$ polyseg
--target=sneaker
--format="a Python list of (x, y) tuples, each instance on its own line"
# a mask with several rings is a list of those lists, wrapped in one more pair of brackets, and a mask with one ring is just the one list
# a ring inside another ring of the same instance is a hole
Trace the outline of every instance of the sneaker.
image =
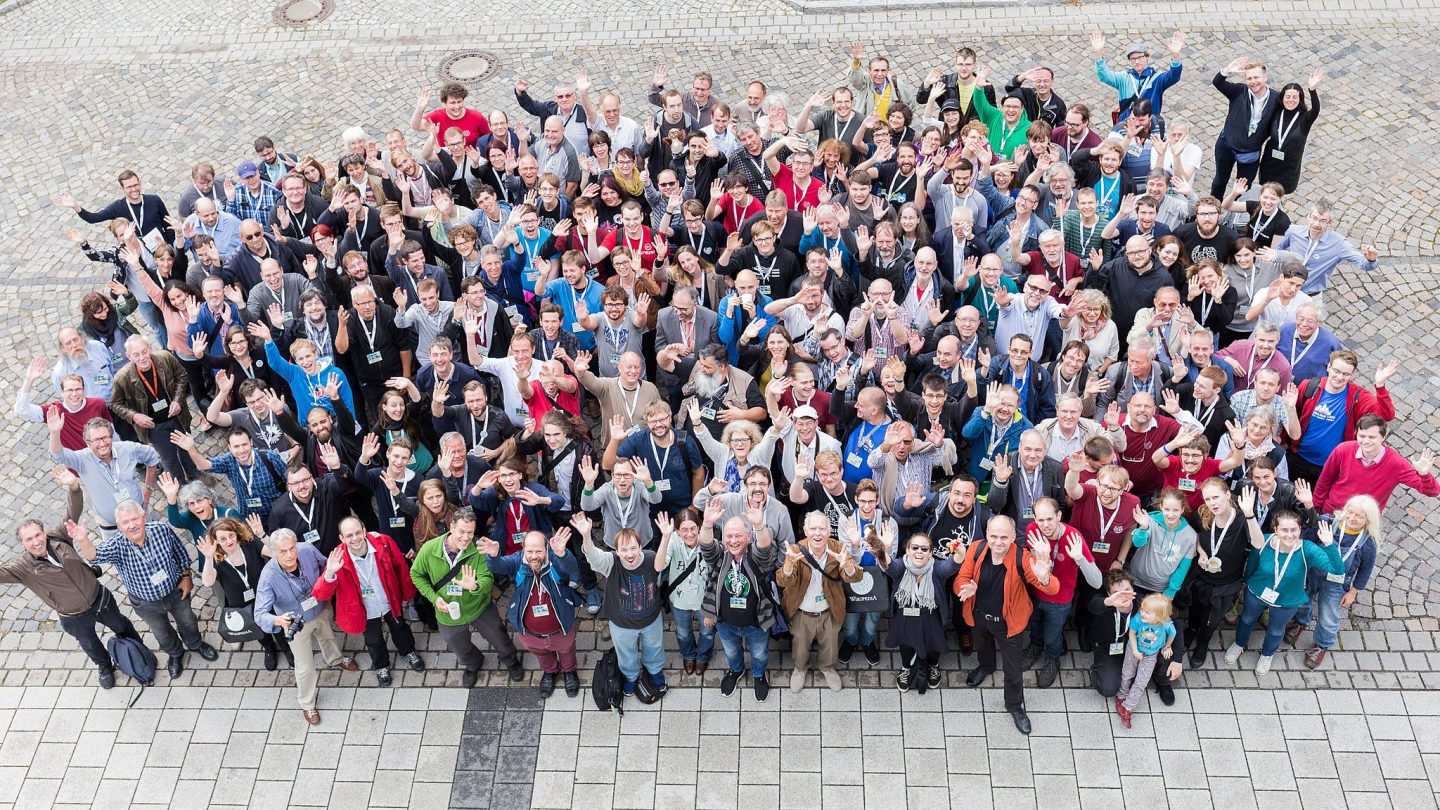
[(405, 656), (407, 663), (413, 671), (420, 672), (425, 671), (425, 663), (418, 653), (413, 651)]
[(1298, 622), (1292, 620), (1287, 626), (1284, 636), (1285, 641), (1292, 645), (1296, 645), (1300, 637), (1305, 630), (1306, 626)]
[(1227, 650), (1224, 656), (1225, 663), (1233, 666), (1238, 660), (1243, 652), (1243, 648), (1236, 644), (1231, 644)]
[(828, 689), (835, 692), (841, 691), (843, 686), (841, 678), (835, 670), (833, 668), (821, 670), (821, 675)]
[(754, 679), (754, 695), (757, 702), (765, 702), (770, 692), (770, 686), (767, 676), (763, 675)]
[(939, 688), (942, 680), (941, 671), (939, 665), (929, 665), (927, 673), (927, 684), (930, 689)]
[(1127, 729), (1132, 729), (1132, 712), (1125, 707), (1123, 703), (1117, 702), (1116, 710), (1122, 724)]
[(864, 654), (868, 664), (873, 667), (880, 663), (880, 656), (877, 643), (873, 641), (864, 647)]
[(1326, 649), (1318, 647), (1313, 647), (1305, 654), (1305, 665), (1312, 670), (1318, 668), (1323, 662), (1327, 653)]
[(1057, 659), (1051, 659), (1047, 658), (1037, 675), (1037, 687), (1042, 688), (1048, 688), (1054, 684), (1058, 677), (1059, 671), (1059, 663)]
[(981, 667), (977, 667), (971, 671), (967, 677), (966, 684), (968, 688), (975, 688), (980, 686), (993, 672), (993, 670), (988, 670)]
[(789, 687), (792, 692), (798, 693), (804, 690), (806, 672), (796, 669), (792, 671), (790, 679)]
[(110, 664), (98, 665), (98, 677), (101, 688), (107, 690), (113, 688), (116, 684), (116, 679), (113, 665)]
[(419, 614), (415, 607), (413, 602), (409, 602), (404, 605), (403, 612), (403, 616), (406, 621), (412, 622), (416, 622), (420, 620)]
[(579, 696), (581, 687), (580, 679), (576, 670), (563, 673), (565, 691), (567, 696), (571, 698), (575, 698)]
[(1254, 671), (1257, 676), (1265, 676), (1270, 670), (1273, 656), (1261, 655), (1258, 660)]
[(912, 686), (912, 673), (911, 669), (907, 667), (898, 671), (895, 682), (896, 688), (901, 692), (909, 692)]
[(587, 590), (585, 598), (586, 606), (586, 610), (589, 615), (594, 616), (598, 614), (601, 608), (601, 597), (597, 586)]
[(377, 679), (380, 686), (388, 687), (392, 685), (393, 680), (389, 668), (382, 668), (375, 671)]
[(728, 670), (721, 680), (720, 690), (724, 696), (731, 696), (735, 690), (742, 673), (734, 670)]
[(474, 688), (477, 685), (480, 672), (479, 669), (472, 670), (468, 669), (462, 671), (462, 687), (466, 689)]
[(1037, 646), (1028, 646), (1023, 653), (1022, 662), (1022, 670), (1030, 670), (1040, 658), (1043, 653), (1043, 647)]
[(268, 671), (275, 671), (278, 666), (278, 660), (277, 651), (273, 649), (265, 649), (263, 655), (263, 662), (264, 668)]
[(839, 648), (838, 659), (839, 663), (848, 664), (855, 650), (855, 646), (848, 641), (842, 641)]
[(626, 680), (623, 686), (622, 690), (625, 697), (631, 697), (635, 695), (636, 686), (634, 681)]

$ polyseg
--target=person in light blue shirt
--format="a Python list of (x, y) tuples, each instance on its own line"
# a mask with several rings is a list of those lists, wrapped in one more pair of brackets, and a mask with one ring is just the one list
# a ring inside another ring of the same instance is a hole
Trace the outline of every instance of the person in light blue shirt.
[[(1374, 245), (1366, 244), (1357, 249), (1346, 237), (1331, 229), (1333, 218), (1332, 209), (1325, 200), (1316, 202), (1306, 217), (1306, 226), (1292, 225), (1286, 233), (1273, 243), (1274, 251), (1289, 251), (1300, 255), (1308, 271), (1308, 277), (1301, 291), (1321, 299), (1323, 308), (1323, 293), (1327, 289), (1329, 277), (1341, 263), (1349, 262), (1370, 273), (1378, 268), (1378, 251)], [(1268, 254), (1261, 258), (1270, 258)]]
[[(743, 269), (735, 276), (735, 290), (724, 297), (719, 304), (718, 333), (719, 340), (726, 346), (729, 365), (741, 365), (739, 347), (742, 341), (752, 344), (763, 344), (770, 329), (777, 321), (776, 316), (766, 314), (765, 307), (772, 302), (771, 297), (759, 293), (759, 279), (753, 271)], [(755, 331), (751, 335), (751, 326)]]
[(193, 241), (196, 236), (203, 234), (211, 237), (223, 261), (229, 259), (242, 245), (240, 234), (241, 219), (233, 214), (219, 209), (213, 200), (203, 197), (195, 202), (194, 212), (185, 219), (183, 226), (184, 247), (191, 252), (192, 260), (198, 263), (201, 259), (194, 249)]
[(1345, 347), (1333, 332), (1322, 325), (1322, 316), (1317, 306), (1312, 303), (1300, 305), (1295, 314), (1295, 321), (1282, 327), (1277, 351), (1284, 355), (1291, 365), (1292, 379), (1298, 383), (1303, 380), (1325, 376), (1328, 362), (1332, 353)]
[(583, 254), (576, 251), (567, 251), (561, 258), (561, 278), (552, 279), (536, 292), (559, 307), (563, 314), (562, 329), (573, 333), (581, 350), (594, 351), (596, 347), (595, 334), (586, 327), (580, 316), (603, 311), (602, 295), (603, 287), (586, 274), (586, 261)]
[(1144, 598), (1137, 614), (1132, 614), (1129, 620), (1128, 641), (1122, 667), (1121, 685), (1116, 697), (1116, 710), (1124, 727), (1131, 728), (1131, 716), (1141, 696), (1147, 691), (1158, 658), (1163, 657), (1167, 662), (1173, 659), (1173, 646), (1177, 630), (1171, 618), (1172, 610), (1171, 600), (1162, 594), (1152, 593)]

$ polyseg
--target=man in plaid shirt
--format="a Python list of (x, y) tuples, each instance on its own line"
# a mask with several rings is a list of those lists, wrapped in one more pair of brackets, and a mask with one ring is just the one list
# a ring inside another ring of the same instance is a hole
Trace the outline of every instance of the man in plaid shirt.
[(144, 507), (133, 501), (123, 501), (115, 510), (120, 535), (95, 547), (84, 524), (68, 523), (67, 528), (81, 556), (90, 561), (113, 565), (132, 601), (132, 605), (155, 636), (160, 647), (169, 657), (167, 668), (172, 680), (181, 676), (186, 648), (196, 651), (207, 661), (217, 660), (218, 652), (202, 639), (190, 601), (194, 588), (188, 549), (167, 523), (146, 521)]

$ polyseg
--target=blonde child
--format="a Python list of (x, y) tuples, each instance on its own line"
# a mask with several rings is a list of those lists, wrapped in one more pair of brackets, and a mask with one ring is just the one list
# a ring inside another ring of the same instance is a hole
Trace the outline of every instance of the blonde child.
[(1175, 628), (1171, 620), (1172, 606), (1170, 599), (1160, 593), (1153, 593), (1143, 599), (1138, 614), (1131, 617), (1129, 624), (1129, 645), (1122, 668), (1121, 686), (1116, 696), (1116, 710), (1125, 728), (1131, 728), (1132, 713), (1151, 678), (1158, 656), (1162, 656), (1168, 661), (1172, 658)]

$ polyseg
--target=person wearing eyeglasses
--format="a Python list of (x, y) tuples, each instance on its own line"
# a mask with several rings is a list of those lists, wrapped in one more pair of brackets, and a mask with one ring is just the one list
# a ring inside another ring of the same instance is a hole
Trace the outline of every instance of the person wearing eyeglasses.
[(270, 258), (276, 261), (284, 273), (305, 277), (302, 265), (289, 248), (266, 235), (261, 224), (253, 218), (241, 221), (240, 232), (241, 247), (230, 256), (224, 267), (225, 277), (233, 280), (240, 285), (242, 292), (248, 296), (251, 290), (262, 283), (261, 265)]

